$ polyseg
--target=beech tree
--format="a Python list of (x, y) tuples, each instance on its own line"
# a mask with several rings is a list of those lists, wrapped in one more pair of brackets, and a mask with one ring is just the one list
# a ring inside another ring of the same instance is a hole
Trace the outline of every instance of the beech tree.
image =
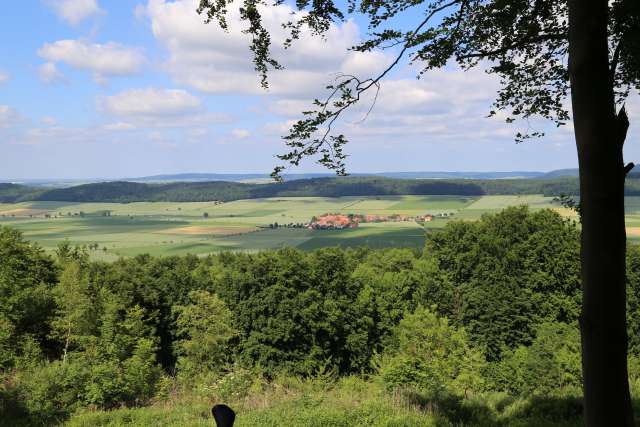
[[(298, 11), (283, 26), (290, 31), (284, 47), (291, 46), (304, 30), (318, 36), (324, 35), (334, 22), (343, 21), (350, 13), (367, 17), (369, 36), (351, 49), (361, 52), (392, 48), (396, 58), (381, 74), (370, 76), (339, 75), (327, 88), (327, 97), (314, 101), (314, 106), (283, 136), (289, 151), (279, 156), (283, 163), (275, 168), (273, 175), (278, 180), (286, 165), (297, 165), (303, 158), (316, 156), (320, 163), (340, 174), (346, 174), (344, 146), (347, 142), (346, 136), (335, 132), (336, 123), (345, 111), (362, 101), (366, 92), (377, 91), (385, 76), (406, 57), (420, 68), (419, 74), (428, 77), (428, 71), (454, 62), (464, 69), (483, 66), (489, 73), (498, 75), (501, 85), (489, 114), (503, 112), (508, 122), (538, 117), (550, 120), (559, 126), (573, 118), (580, 173), (580, 205), (582, 214), (581, 273), (583, 292), (581, 322), (585, 417), (587, 426), (619, 425), (632, 426), (633, 420), (627, 375), (627, 333), (625, 321), (625, 264), (624, 181), (633, 164), (623, 165), (623, 147), (629, 123), (623, 102), (630, 92), (640, 87), (640, 1), (634, 0), (359, 0), (336, 3), (332, 0), (297, 0), (294, 6)], [(255, 67), (264, 87), (268, 86), (267, 72), (283, 67), (271, 54), (271, 37), (261, 18), (265, 8), (283, 4), (284, 0), (243, 0), (238, 6), (245, 33), (250, 35)], [(201, 0), (197, 11), (205, 16), (205, 22), (215, 21), (223, 30), (228, 28), (227, 15), (233, 0)], [(423, 18), (414, 28), (406, 28), (399, 18), (404, 15)], [(514, 134), (517, 141), (544, 136), (542, 131)], [(570, 95), (572, 115), (564, 105)]]

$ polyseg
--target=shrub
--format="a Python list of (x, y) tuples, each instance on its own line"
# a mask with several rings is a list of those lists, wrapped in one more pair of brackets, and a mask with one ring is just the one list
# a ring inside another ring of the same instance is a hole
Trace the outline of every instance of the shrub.
[(177, 344), (178, 364), (179, 375), (189, 378), (210, 373), (222, 372), (230, 360), (231, 352), (230, 342), (237, 334), (232, 321), (232, 314), (225, 304), (217, 295), (204, 291), (191, 291), (189, 295), (190, 305), (174, 307), (174, 311), (177, 315), (176, 326), (178, 336), (182, 338)]
[(498, 387), (515, 394), (529, 394), (556, 395), (568, 392), (580, 393), (582, 384), (580, 350), (580, 339), (577, 326), (558, 323), (544, 323), (537, 328), (535, 339), (530, 347), (522, 346), (507, 354), (503, 360), (495, 365), (492, 372)]
[(80, 355), (82, 362), (88, 366), (89, 371), (85, 391), (85, 399), (87, 404), (91, 404), (103, 408), (111, 408), (123, 405), (130, 406), (139, 405), (145, 403), (155, 395), (156, 387), (162, 372), (155, 359), (155, 347), (150, 339), (139, 338), (130, 356), (124, 359), (92, 357), (92, 352)]
[(63, 363), (59, 361), (55, 361), (24, 372), (19, 376), (18, 387), (20, 395), (30, 419), (42, 424), (47, 424), (65, 418), (81, 405), (84, 395), (84, 389), (87, 379), (87, 371), (81, 364), (73, 363)]
[(413, 388), (435, 399), (450, 394), (466, 394), (471, 391), (479, 391), (483, 386), (483, 381), (479, 374), (485, 363), (481, 354), (470, 346), (465, 330), (452, 327), (446, 318), (439, 318), (431, 311), (419, 306), (414, 313), (406, 315), (397, 328), (395, 336), (396, 342), (393, 348), (377, 362), (379, 375), (388, 389)]

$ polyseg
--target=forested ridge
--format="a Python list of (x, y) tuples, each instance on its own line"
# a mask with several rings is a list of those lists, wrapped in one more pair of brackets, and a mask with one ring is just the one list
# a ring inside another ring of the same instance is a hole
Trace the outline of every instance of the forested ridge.
[[(202, 182), (179, 182), (163, 184), (152, 184), (122, 181), (87, 184), (64, 188), (46, 189), (13, 184), (0, 184), (0, 202), (9, 203), (29, 201), (108, 202), (125, 203), (129, 202), (162, 201), (174, 202), (227, 201), (256, 198), (317, 196), (322, 197), (395, 195), (503, 195), (542, 194), (546, 196), (579, 195), (578, 179), (574, 177), (565, 177), (542, 179), (488, 179), (484, 180), (468, 179), (400, 179), (380, 177), (335, 177), (292, 180), (281, 183), (255, 184), (222, 181)], [(626, 184), (626, 194), (630, 196), (640, 195), (640, 175), (631, 174)]]
[[(549, 210), (530, 212), (525, 206), (485, 216), (479, 222), (449, 222), (442, 231), (431, 234), (423, 251), (329, 248), (305, 253), (291, 248), (254, 254), (228, 252), (201, 258), (194, 256), (154, 258), (146, 254), (112, 263), (90, 261), (85, 249), (62, 244), (54, 257), (24, 240), (16, 230), (0, 228), (0, 417), (17, 425), (52, 425), (88, 408), (110, 410), (183, 402), (223, 401), (239, 406), (256, 419), (255, 426), (286, 415), (252, 403), (256, 394), (278, 396), (284, 386), (292, 394), (282, 402), (298, 402), (297, 416), (319, 417), (323, 407), (319, 396), (341, 395), (340, 387), (355, 387), (362, 399), (386, 399), (379, 417), (436, 417), (437, 425), (580, 425), (581, 395), (580, 343), (577, 322), (580, 307), (579, 232), (576, 224)], [(627, 268), (632, 391), (640, 391), (640, 247), (629, 246)], [(363, 422), (381, 402), (340, 413), (345, 397), (333, 408), (337, 421), (325, 425), (389, 425)], [(393, 405), (415, 405), (423, 410), (384, 414)], [(312, 398), (301, 384), (318, 384)], [(306, 391), (295, 401), (293, 389)], [(320, 399), (320, 404), (308, 406), (308, 399)], [(109, 412), (94, 415), (103, 418), (120, 412)]]
[[(122, 181), (87, 184), (65, 188), (45, 189), (14, 184), (0, 184), (0, 202), (9, 203), (29, 201), (108, 202), (119, 203), (153, 201), (186, 202), (211, 201), (215, 200), (228, 201), (243, 199), (274, 197), (311, 196), (329, 197), (352, 196), (403, 195), (501, 195), (542, 194), (546, 196), (579, 195), (578, 179), (574, 177), (566, 177), (543, 179), (488, 179), (484, 180), (468, 179), (447, 180), (443, 179), (399, 179), (379, 177), (336, 177), (293, 180), (281, 183), (253, 184), (221, 181), (205, 182), (181, 182), (162, 184), (152, 184)], [(626, 189), (627, 195), (640, 195), (640, 179), (633, 175), (627, 180)]]

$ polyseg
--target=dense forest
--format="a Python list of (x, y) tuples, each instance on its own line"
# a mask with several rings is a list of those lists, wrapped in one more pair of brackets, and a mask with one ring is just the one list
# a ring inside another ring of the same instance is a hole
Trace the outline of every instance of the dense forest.
[[(503, 195), (542, 194), (546, 196), (579, 195), (578, 179), (574, 177), (560, 177), (545, 179), (487, 179), (483, 180), (469, 179), (446, 180), (442, 179), (399, 179), (380, 177), (334, 177), (291, 180), (281, 183), (253, 184), (221, 181), (203, 182), (179, 182), (163, 184), (153, 184), (133, 182), (107, 182), (81, 185), (65, 188), (48, 189), (12, 184), (0, 184), (0, 202), (9, 203), (29, 201), (107, 202), (126, 203), (130, 202), (161, 201), (175, 202), (228, 201), (257, 198), (317, 196), (322, 197), (402, 195)], [(640, 195), (640, 175), (631, 173), (626, 182), (626, 193), (630, 196)]]
[[(0, 228), (0, 415), (14, 425), (52, 425), (86, 410), (117, 414), (116, 408), (133, 408), (179, 401), (224, 401), (249, 408), (248, 397), (268, 391), (276, 394), (308, 381), (322, 384), (315, 394), (326, 400), (338, 384), (361, 382), (358, 391), (365, 401), (375, 389), (390, 402), (410, 402), (412, 411), (402, 410), (397, 416), (437, 417), (439, 425), (579, 425), (581, 409), (580, 341), (577, 325), (580, 303), (579, 260), (579, 232), (576, 224), (549, 210), (532, 212), (521, 206), (472, 222), (450, 222), (442, 231), (431, 234), (424, 250), (325, 249), (309, 252), (287, 249), (248, 254), (227, 252), (201, 258), (194, 256), (156, 258), (144, 255), (111, 263), (90, 261), (85, 249), (63, 244), (52, 257), (8, 227)], [(630, 372), (633, 391), (640, 391), (640, 246), (628, 247)], [(352, 401), (359, 420), (310, 425), (424, 425), (417, 423), (365, 423), (361, 417), (373, 417), (374, 408)], [(291, 392), (285, 402), (296, 402), (295, 417), (321, 410), (321, 404), (309, 406), (308, 395), (294, 401)], [(280, 411), (269, 420), (240, 425), (279, 425), (276, 417), (293, 416)], [(339, 411), (346, 403), (333, 403), (330, 410)], [(490, 397), (500, 395), (500, 405)]]
[[(307, 196), (334, 197), (349, 196), (416, 195), (486, 195), (543, 194), (548, 196), (571, 195), (579, 194), (578, 180), (574, 177), (567, 177), (544, 179), (495, 179), (479, 180), (463, 179), (455, 180), (433, 179), (399, 179), (379, 177), (336, 177), (293, 180), (281, 183), (253, 184), (221, 181), (205, 182), (181, 182), (162, 184), (152, 184), (132, 182), (109, 182), (80, 185), (66, 188), (48, 189), (11, 184), (0, 184), (0, 202), (9, 203), (28, 201), (108, 202), (122, 203), (152, 201), (187, 202), (210, 201), (216, 200), (225, 201), (268, 197)], [(640, 195), (640, 179), (629, 179), (627, 185), (627, 195)]]

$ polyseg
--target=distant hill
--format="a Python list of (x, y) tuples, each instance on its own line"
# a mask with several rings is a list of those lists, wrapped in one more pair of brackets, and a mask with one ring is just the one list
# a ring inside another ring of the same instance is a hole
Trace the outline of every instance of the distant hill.
[[(288, 180), (283, 183), (268, 182), (264, 183), (222, 181), (164, 182), (166, 183), (120, 181), (85, 184), (59, 188), (37, 187), (14, 184), (0, 184), (0, 202), (9, 203), (26, 201), (107, 202), (121, 203), (151, 201), (189, 202), (218, 200), (225, 201), (256, 198), (313, 196), (320, 197), (405, 195), (464, 195), (468, 196), (493, 195), (541, 194), (549, 196), (557, 196), (563, 194), (577, 196), (579, 192), (578, 177), (562, 175), (572, 173), (572, 170), (556, 171), (534, 178), (503, 178), (481, 179), (463, 179), (391, 178), (379, 176), (324, 177)], [(640, 172), (628, 174), (625, 190), (626, 195), (640, 196)]]
[(81, 185), (44, 191), (37, 195), (33, 200), (46, 201), (93, 202), (122, 202), (161, 201), (184, 202), (190, 201), (235, 200), (250, 197), (249, 189), (252, 185), (233, 182), (216, 181), (212, 182), (181, 182), (162, 184), (151, 184), (135, 182), (117, 181)]
[(489, 172), (448, 172), (445, 171), (441, 172), (386, 172), (373, 174), (377, 176), (405, 179), (516, 179), (535, 178), (543, 176), (545, 172), (527, 171)]
[(72, 187), (51, 189), (39, 187), (35, 188), (5, 183), (0, 189), (0, 201), (8, 202), (31, 201), (104, 202), (119, 202), (164, 201), (178, 202), (219, 200), (226, 201), (255, 198), (311, 196), (324, 197), (402, 195), (408, 194), (421, 195), (498, 195), (521, 194), (543, 194), (551, 196), (562, 194), (578, 194), (578, 182), (576, 178), (539, 179), (400, 179), (381, 177), (332, 177), (291, 180), (280, 183), (257, 184), (221, 181), (203, 182), (174, 182), (161, 184), (120, 181), (78, 185)]
[(547, 178), (570, 177), (578, 177), (579, 175), (579, 171), (576, 167), (572, 169), (564, 169), (554, 170), (546, 173), (541, 176), (540, 178)]
[[(536, 178), (546, 176), (545, 172), (525, 171), (493, 172), (442, 172), (438, 171), (432, 172), (417, 171), (415, 172), (387, 172), (365, 173), (353, 173), (349, 176), (356, 177), (381, 177), (405, 179), (505, 179)], [(239, 182), (256, 181), (260, 180), (267, 181), (271, 179), (268, 174), (228, 174), (206, 173), (186, 173), (184, 174), (168, 174), (131, 178), (127, 178), (126, 181), (138, 182), (154, 182), (158, 183), (177, 182), (195, 182), (228, 181)], [(332, 178), (336, 174), (328, 173), (303, 173), (297, 174), (283, 174), (284, 181), (320, 178)]]
[(232, 181), (236, 182), (249, 180), (270, 178), (268, 174), (228, 174), (206, 173), (185, 173), (181, 174), (168, 174), (128, 178), (125, 180), (135, 182), (199, 182), (222, 181)]
[[(267, 173), (182, 173), (180, 174), (166, 174), (136, 177), (129, 177), (113, 179), (98, 178), (94, 179), (34, 179), (8, 180), (13, 183), (31, 187), (56, 188), (64, 188), (87, 184), (112, 182), (116, 181), (146, 183), (200, 182), (224, 181), (229, 182), (262, 183), (269, 183), (273, 181)], [(453, 171), (420, 171), (396, 172), (352, 173), (350, 177), (381, 177), (403, 179), (520, 179), (549, 178), (567, 176), (577, 176), (577, 169), (563, 169), (549, 172), (529, 171), (509, 171), (505, 172), (487, 171), (469, 171), (465, 172)], [(336, 176), (331, 173), (292, 173), (283, 175), (285, 181), (320, 178), (332, 178)]]
[(33, 200), (39, 196), (42, 192), (41, 189), (10, 183), (0, 183), (0, 203), (13, 203), (17, 201), (28, 200)]

